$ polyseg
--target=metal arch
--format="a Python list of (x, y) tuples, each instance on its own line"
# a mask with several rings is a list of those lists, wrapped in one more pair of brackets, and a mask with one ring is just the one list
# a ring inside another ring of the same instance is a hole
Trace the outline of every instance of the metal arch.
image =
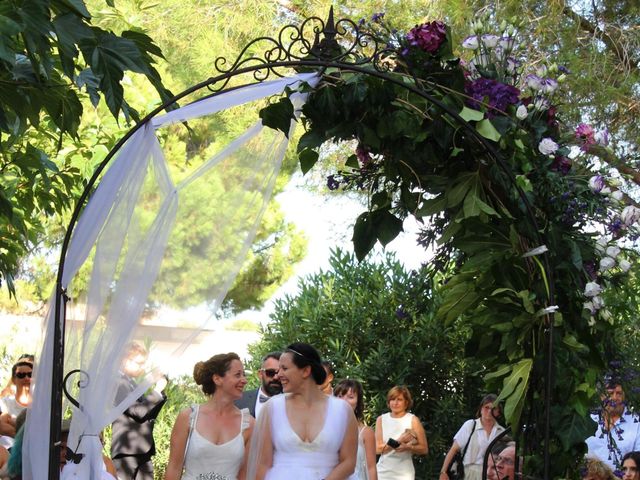
[[(49, 480), (59, 480), (58, 460), (59, 456), (62, 395), (64, 384), (73, 371), (63, 378), (64, 364), (64, 343), (67, 295), (62, 283), (66, 255), (72, 234), (81, 212), (100, 176), (111, 160), (131, 136), (160, 113), (188, 95), (204, 88), (209, 89), (212, 93), (200, 99), (216, 96), (244, 86), (261, 83), (272, 75), (282, 77), (281, 69), (317, 69), (321, 72), (331, 68), (369, 75), (397, 85), (427, 100), (457, 121), (499, 166), (509, 178), (525, 207), (528, 219), (541, 246), (544, 240), (536, 221), (531, 204), (512, 172), (497, 150), (455, 111), (429, 93), (441, 87), (437, 82), (414, 79), (423, 89), (405, 83), (389, 75), (390, 67), (385, 58), (397, 49), (382, 43), (371, 34), (361, 31), (356, 23), (346, 18), (334, 22), (332, 6), (326, 22), (318, 17), (308, 17), (299, 26), (287, 25), (280, 30), (277, 39), (269, 37), (258, 37), (245, 46), (229, 68), (225, 69), (227, 61), (224, 57), (217, 57), (213, 65), (220, 74), (184, 90), (153, 110), (123, 136), (96, 168), (76, 204), (62, 243), (56, 283), (51, 409), (50, 449), (49, 454)], [(547, 318), (547, 375), (545, 384), (544, 479), (549, 478), (550, 396), (553, 383), (553, 335), (554, 313), (550, 312)], [(542, 255), (549, 289), (548, 300), (550, 306), (555, 304), (554, 278), (550, 267), (548, 253)], [(244, 74), (252, 74), (254, 82), (227, 88), (230, 80)], [(271, 46), (264, 51), (263, 58), (249, 53), (251, 49), (262, 42)], [(359, 55), (359, 49), (371, 48), (373, 52), (365, 56)], [(314, 38), (312, 42), (304, 36), (307, 29), (311, 29)], [(335, 38), (340, 37), (342, 44)]]

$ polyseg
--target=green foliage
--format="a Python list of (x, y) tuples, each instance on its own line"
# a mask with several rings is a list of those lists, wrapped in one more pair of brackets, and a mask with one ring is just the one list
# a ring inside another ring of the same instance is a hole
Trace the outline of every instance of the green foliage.
[(271, 323), (264, 328), (262, 340), (250, 348), (255, 368), (265, 352), (282, 349), (294, 341), (304, 341), (313, 345), (335, 366), (336, 380), (348, 377), (360, 380), (364, 384), (367, 422), (373, 425), (377, 416), (387, 411), (386, 396), (388, 389), (397, 384), (406, 384), (414, 396), (414, 412), (425, 425), (430, 447), (430, 455), (419, 463), (419, 478), (429, 472), (425, 479), (436, 475), (453, 436), (464, 420), (471, 417), (481, 392), (480, 379), (475, 373), (482, 370), (482, 365), (460, 355), (470, 332), (462, 321), (443, 328), (436, 316), (443, 289), (433, 278), (429, 269), (408, 272), (389, 254), (378, 263), (367, 261), (357, 262), (354, 256), (338, 250), (332, 253), (329, 270), (310, 275), (299, 282), (299, 294), (276, 301)]
[(55, 159), (66, 137), (77, 141), (83, 112), (82, 98), (87, 94), (95, 107), (102, 97), (114, 118), (138, 119), (138, 114), (124, 98), (122, 83), (126, 72), (138, 73), (145, 76), (164, 100), (172, 95), (164, 87), (154, 66), (155, 58), (162, 57), (160, 50), (143, 31), (125, 31), (119, 36), (91, 24), (91, 17), (83, 1), (50, 3), (42, 0), (3, 2), (0, 8), (0, 102), (0, 238), (0, 280), (5, 282), (10, 291), (14, 292), (13, 282), (20, 260), (39, 239), (44, 227), (42, 218), (64, 214), (82, 186), (82, 170), (68, 158)]
[[(610, 243), (605, 224), (617, 229), (615, 240), (636, 230), (631, 224), (620, 228), (622, 205), (589, 187), (589, 176), (612, 151), (566, 127), (556, 109), (557, 67), (541, 68), (538, 74), (553, 88), (546, 91), (520, 80), (529, 72), (510, 69), (500, 58), (526, 52), (495, 50), (479, 41), (464, 64), (451, 56), (449, 31), (437, 48), (408, 43), (406, 37), (378, 18), (366, 24), (366, 32), (386, 45), (385, 61), (394, 67), (386, 79), (350, 70), (329, 71), (302, 109), (306, 131), (298, 148), (304, 166), (310, 150), (326, 142), (351, 141), (357, 150), (330, 179), (330, 189), (340, 184), (344, 189), (366, 192), (369, 208), (355, 220), (353, 243), (358, 259), (364, 258), (378, 240), (383, 245), (397, 235), (402, 219), (410, 215), (430, 224), (423, 232), (423, 243), (437, 248), (435, 266), (449, 277), (435, 316), (447, 326), (463, 318), (472, 332), (466, 347), (466, 354), (482, 361), (490, 373), (484, 377), (489, 390), (500, 391), (507, 419), (517, 433), (525, 422), (544, 425), (545, 407), (568, 428), (551, 434), (554, 454), (553, 476), (575, 471), (571, 465), (585, 452), (582, 440), (592, 433), (592, 423), (584, 420), (596, 390), (587, 387), (604, 368), (606, 355), (604, 347), (613, 331), (608, 312), (593, 313), (586, 306), (585, 286), (590, 280), (614, 287), (616, 274), (593, 272), (602, 255), (595, 248), (593, 224), (600, 224), (603, 240)], [(529, 449), (526, 453), (527, 468), (537, 471), (543, 429), (531, 429), (519, 435)], [(485, 14), (474, 25), (475, 34), (514, 35), (515, 27), (504, 24), (493, 31), (491, 14)], [(554, 342), (554, 369), (572, 380), (557, 382), (550, 393), (546, 389), (548, 341)], [(580, 156), (568, 158), (574, 145), (582, 147)], [(529, 252), (544, 244), (549, 254)], [(551, 403), (538, 407), (548, 393)], [(553, 340), (547, 334), (553, 321)], [(435, 28), (426, 24), (415, 28)]]

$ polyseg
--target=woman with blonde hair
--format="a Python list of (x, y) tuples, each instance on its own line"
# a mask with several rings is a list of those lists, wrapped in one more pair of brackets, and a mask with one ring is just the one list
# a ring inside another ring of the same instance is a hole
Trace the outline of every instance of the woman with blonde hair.
[(177, 417), (171, 436), (169, 461), (165, 475), (165, 480), (180, 480), (213, 479), (244, 480), (246, 452), (254, 421), (247, 409), (239, 410), (233, 402), (242, 397), (243, 390), (247, 382), (244, 371), (244, 367), (236, 353), (218, 354), (203, 362), (198, 362), (194, 368), (194, 379), (208, 397), (206, 403), (183, 410)]
[(381, 455), (377, 465), (378, 480), (415, 480), (415, 472), (412, 455), (428, 455), (428, 445), (425, 431), (418, 417), (409, 412), (413, 402), (410, 392), (405, 386), (395, 386), (387, 393), (387, 401), (390, 411), (378, 417), (376, 421), (375, 435), (376, 439), (376, 452)]

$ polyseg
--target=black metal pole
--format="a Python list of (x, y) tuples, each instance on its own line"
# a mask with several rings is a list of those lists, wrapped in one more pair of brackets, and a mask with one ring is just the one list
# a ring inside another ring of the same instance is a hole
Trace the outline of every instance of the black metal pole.
[(60, 458), (59, 454), (60, 450), (61, 435), (62, 405), (62, 394), (64, 363), (64, 344), (66, 313), (66, 296), (61, 284), (60, 278), (56, 285), (56, 293), (54, 305), (55, 310), (54, 317), (52, 372), (51, 378), (52, 384), (51, 403), (49, 456), (48, 465), (49, 469), (48, 480), (59, 480), (60, 476)]

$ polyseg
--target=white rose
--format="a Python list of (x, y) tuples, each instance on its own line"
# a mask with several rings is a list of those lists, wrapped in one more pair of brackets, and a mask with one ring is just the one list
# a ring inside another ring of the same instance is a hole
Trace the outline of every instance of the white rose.
[(609, 133), (607, 129), (606, 128), (604, 129), (599, 131), (595, 133), (594, 138), (597, 144), (603, 146), (607, 146), (609, 143)]
[(614, 258), (609, 257), (605, 257), (600, 261), (599, 270), (600, 272), (604, 272), (614, 267), (615, 267), (616, 262), (615, 262)]
[(602, 288), (598, 283), (594, 282), (590, 282), (585, 285), (584, 295), (588, 297), (594, 297), (601, 293), (602, 289)]
[(535, 91), (539, 91), (543, 89), (543, 84), (542, 80), (539, 76), (531, 74), (530, 74), (525, 77), (525, 85)]
[(598, 252), (603, 253), (604, 253), (606, 249), (608, 244), (608, 240), (603, 237), (601, 237), (596, 240), (596, 244), (595, 247)]
[(542, 139), (538, 146), (538, 150), (544, 155), (551, 155), (555, 153), (559, 148), (558, 144), (551, 139), (547, 137)]
[(623, 209), (621, 215), (621, 219), (625, 226), (630, 226), (637, 222), (640, 218), (640, 209), (632, 205), (629, 205)]
[(477, 35), (473, 35), (466, 38), (462, 43), (462, 47), (468, 49), (474, 50), (478, 48), (479, 44)]
[(490, 34), (483, 34), (481, 38), (483, 45), (488, 48), (495, 48), (498, 43), (499, 39), (500, 38), (496, 35)]
[(592, 299), (593, 307), (595, 310), (599, 310), (604, 307), (604, 302), (602, 298), (598, 296), (594, 296)]
[(628, 272), (631, 267), (631, 263), (628, 261), (624, 259), (623, 259), (619, 261), (619, 267), (624, 273)]
[(526, 106), (525, 105), (521, 105), (517, 108), (516, 112), (516, 116), (519, 120), (523, 120), (527, 118), (528, 114), (528, 111)]
[(590, 178), (588, 183), (590, 188), (594, 193), (598, 193), (602, 191), (602, 190), (605, 186), (604, 178), (600, 175), (595, 175)]
[(606, 255), (607, 255), (613, 259), (614, 259), (620, 254), (621, 250), (619, 247), (615, 246), (608, 246), (610, 247), (606, 248)]
[(623, 199), (624, 195), (622, 191), (618, 190), (614, 191), (613, 191), (610, 196), (616, 201), (619, 202)]

